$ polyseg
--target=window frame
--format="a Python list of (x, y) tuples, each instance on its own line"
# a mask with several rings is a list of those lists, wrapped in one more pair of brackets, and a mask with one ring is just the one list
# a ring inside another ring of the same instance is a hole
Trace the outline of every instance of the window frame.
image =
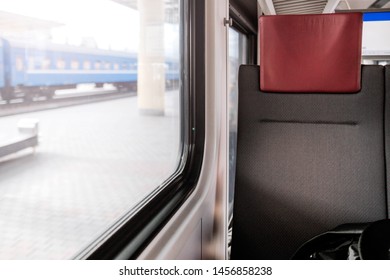
[(179, 165), (175, 172), (142, 202), (133, 208), (119, 221), (113, 225), (102, 235), (89, 246), (76, 255), (74, 259), (135, 259), (169, 220), (194, 190), (200, 175), (203, 157), (205, 133), (205, 11), (205, 0), (180, 0), (180, 43), (181, 55), (180, 59), (183, 65), (181, 73), (181, 106), (180, 110), (181, 116), (181, 153)]

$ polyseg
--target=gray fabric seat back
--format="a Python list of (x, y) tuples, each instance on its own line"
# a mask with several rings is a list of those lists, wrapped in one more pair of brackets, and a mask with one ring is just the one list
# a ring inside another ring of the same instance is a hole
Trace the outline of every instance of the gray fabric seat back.
[[(355, 94), (267, 93), (259, 90), (259, 67), (249, 65), (240, 67), (239, 76), (239, 98), (237, 164), (235, 190), (232, 254), (232, 259), (289, 259), (302, 243), (316, 235), (344, 223), (369, 222), (387, 217), (386, 203), (384, 121), (384, 105), (385, 99), (384, 70), (383, 66), (362, 66), (361, 91)], [(389, 69), (387, 67), (387, 81), (390, 86)]]

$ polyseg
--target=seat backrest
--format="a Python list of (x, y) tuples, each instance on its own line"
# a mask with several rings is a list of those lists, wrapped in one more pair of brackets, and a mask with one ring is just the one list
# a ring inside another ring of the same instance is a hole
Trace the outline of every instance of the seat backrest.
[[(307, 85), (306, 76), (299, 74), (294, 78), (291, 93), (286, 86), (281, 90), (266, 86), (267, 91), (260, 90), (260, 78), (268, 76), (277, 87), (286, 78), (274, 69), (290, 68), (289, 73), (311, 71), (303, 66), (300, 60), (310, 61), (310, 53), (303, 53), (290, 44), (288, 49), (278, 55), (279, 65), (269, 65), (273, 73), (260, 73), (260, 66), (241, 66), (239, 73), (239, 96), (237, 162), (234, 209), (232, 259), (289, 259), (302, 243), (320, 233), (344, 223), (369, 222), (387, 217), (386, 202), (384, 135), (384, 68), (380, 66), (360, 66), (360, 42), (355, 41), (352, 52), (359, 50), (359, 57), (349, 58), (346, 63), (359, 68), (350, 70), (359, 72), (359, 87), (349, 91), (342, 81), (356, 83), (354, 74), (342, 72), (331, 78), (324, 73), (325, 85), (319, 78), (321, 84)], [(309, 37), (313, 34), (319, 39), (325, 18), (319, 15), (309, 17), (311, 31), (287, 36)], [(324, 54), (322, 49), (316, 50), (330, 59), (322, 71), (320, 64), (315, 66), (320, 73), (333, 72), (332, 68), (340, 68), (339, 61), (329, 54), (334, 51), (330, 46)], [(269, 48), (273, 47), (271, 42), (261, 42), (268, 48), (261, 50), (261, 71), (267, 71)], [(323, 35), (322, 40), (335, 42), (331, 31)], [(354, 19), (352, 25), (346, 24), (348, 30), (358, 29)], [(295, 61), (283, 58), (294, 52)], [(273, 20), (260, 27), (262, 33)], [(338, 36), (336, 45), (344, 43)], [(328, 16), (333, 21), (337, 14)], [(293, 26), (291, 22), (285, 22), (286, 26)], [(291, 16), (292, 21), (298, 17), (306, 16)], [(283, 41), (282, 35), (276, 39)], [(335, 84), (340, 86), (340, 92)], [(347, 49), (341, 48), (344, 53)]]

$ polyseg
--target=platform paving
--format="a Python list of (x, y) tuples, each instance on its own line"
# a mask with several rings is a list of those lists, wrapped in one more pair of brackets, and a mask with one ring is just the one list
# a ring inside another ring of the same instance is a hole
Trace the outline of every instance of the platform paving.
[(178, 162), (179, 136), (179, 99), (177, 91), (166, 92), (166, 116), (147, 116), (139, 114), (137, 108), (137, 97), (132, 97), (76, 106), (5, 117), (0, 118), (0, 140), (17, 135), (16, 123), (22, 118), (34, 118), (40, 121), (39, 145), (35, 152), (28, 150), (0, 159), (0, 259), (71, 259), (154, 189), (174, 171)]

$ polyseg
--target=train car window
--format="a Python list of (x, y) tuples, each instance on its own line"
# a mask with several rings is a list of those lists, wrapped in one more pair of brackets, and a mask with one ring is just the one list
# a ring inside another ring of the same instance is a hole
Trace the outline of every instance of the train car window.
[(385, 65), (390, 64), (390, 40), (388, 35), (390, 32), (390, 11), (385, 11), (381, 12), (377, 11), (372, 12), (368, 11), (363, 13), (363, 27), (362, 48), (363, 64), (370, 64)]
[(121, 66), (121, 69), (124, 70), (128, 70), (129, 69), (128, 64), (127, 62), (123, 62)]
[(49, 58), (43, 58), (42, 61), (41, 65), (41, 69), (45, 70), (50, 69), (51, 65), (51, 59)]
[[(190, 76), (183, 74), (189, 55), (183, 52), (188, 30), (184, 14), (188, 13), (191, 0), (116, 1), (112, 0), (71, 0), (47, 1), (14, 0), (0, 2), (0, 11), (8, 16), (6, 23), (0, 27), (1, 34), (10, 34), (2, 39), (6, 42), (0, 50), (2, 56), (15, 56), (1, 60), (8, 68), (23, 72), (25, 59), (32, 70), (39, 60), (39, 68), (19, 75), (11, 75), (14, 71), (0, 73), (6, 77), (9, 84), (1, 84), (0, 121), (1, 139), (12, 146), (0, 146), (0, 222), (0, 259), (63, 259), (101, 257), (93, 254), (109, 239), (116, 237), (116, 242), (103, 252), (116, 250), (122, 240), (128, 241), (128, 233), (153, 220), (152, 214), (161, 213), (157, 208), (173, 204), (168, 201), (178, 195), (184, 199), (187, 195), (177, 185), (184, 177), (182, 173), (195, 146), (185, 148), (184, 141), (196, 141), (188, 136), (196, 126), (189, 123), (191, 109), (182, 108), (189, 97), (187, 82)], [(118, 242), (117, 231), (134, 220), (138, 226), (132, 226)], [(164, 66), (172, 61), (178, 65), (173, 71), (166, 72)], [(54, 71), (68, 65), (73, 71)], [(91, 69), (105, 69), (105, 71), (83, 71)], [(196, 140), (203, 134), (199, 128)], [(200, 81), (197, 86), (198, 91), (203, 87)], [(91, 10), (93, 4), (93, 13), (84, 13)]]
[(85, 60), (83, 63), (83, 69), (86, 70), (90, 70), (91, 68), (91, 62), (89, 60)]
[(101, 67), (101, 61), (96, 61), (94, 65), (94, 69), (97, 70), (99, 70)]
[(23, 71), (24, 67), (24, 62), (22, 57), (21, 56), (17, 56), (15, 62), (15, 67), (17, 71)]
[(58, 58), (56, 63), (57, 69), (63, 70), (64, 68), (65, 70), (66, 63), (64, 59), (60, 58)]
[(79, 69), (80, 65), (79, 61), (74, 59), (72, 60), (71, 61), (70, 66), (72, 70), (76, 70)]

